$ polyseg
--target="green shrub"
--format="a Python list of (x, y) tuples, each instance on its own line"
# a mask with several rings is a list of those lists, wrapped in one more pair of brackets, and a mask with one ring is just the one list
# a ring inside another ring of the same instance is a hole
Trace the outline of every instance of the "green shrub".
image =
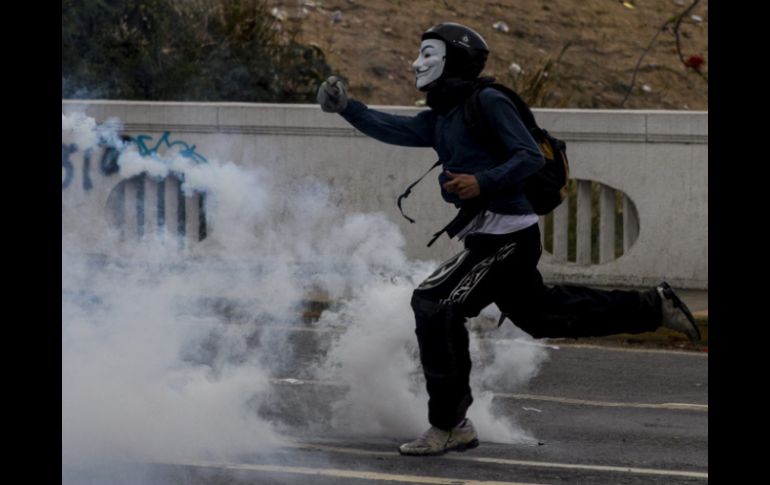
[(265, 2), (257, 0), (62, 0), (62, 97), (143, 100), (276, 102), (313, 102), (317, 85), (333, 72), (320, 48), (301, 45), (292, 37), (287, 39), (281, 35)]

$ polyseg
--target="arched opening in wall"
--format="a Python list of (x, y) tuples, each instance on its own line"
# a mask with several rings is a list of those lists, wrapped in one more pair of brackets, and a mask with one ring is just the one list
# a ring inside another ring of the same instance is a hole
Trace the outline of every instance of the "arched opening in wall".
[(179, 176), (172, 174), (161, 180), (141, 174), (129, 179), (124, 180), (114, 187), (107, 199), (107, 210), (111, 225), (119, 230), (122, 240), (126, 241), (154, 237), (162, 238), (166, 237), (176, 239), (181, 247), (201, 241), (206, 238), (208, 232), (205, 210), (205, 194), (195, 193), (190, 196), (185, 195), (181, 187), (182, 181)]
[(543, 218), (543, 241), (544, 251), (551, 254), (556, 261), (569, 262), (586, 265), (607, 263), (623, 256), (635, 243), (639, 233), (639, 220), (637, 210), (632, 200), (622, 191), (595, 181), (580, 179), (572, 179), (569, 183), (569, 195), (556, 210)]

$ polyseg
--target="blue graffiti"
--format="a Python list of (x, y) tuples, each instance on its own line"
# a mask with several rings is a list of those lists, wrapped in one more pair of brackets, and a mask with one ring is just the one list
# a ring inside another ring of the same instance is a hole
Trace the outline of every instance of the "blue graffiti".
[(83, 175), (83, 184), (84, 190), (88, 191), (93, 188), (93, 183), (90, 176), (91, 159), (91, 155), (93, 150), (89, 148), (84, 154)]
[[(79, 151), (76, 144), (62, 145), (62, 166), (64, 173), (62, 183), (62, 190), (66, 190), (71, 184), (74, 178), (75, 168), (71, 159), (71, 155)], [(116, 173), (119, 169), (117, 162), (119, 155), (119, 151), (113, 147), (107, 147), (102, 156), (100, 163), (100, 170), (105, 175), (110, 175)], [(91, 176), (91, 164), (93, 148), (90, 148), (84, 152), (83, 159), (83, 186), (84, 190), (89, 191), (93, 188), (93, 182)]]
[[(140, 155), (147, 157), (157, 157), (158, 150), (162, 148), (169, 149), (178, 148), (181, 156), (191, 159), (199, 163), (208, 163), (207, 159), (196, 151), (196, 146), (181, 140), (171, 141), (171, 132), (165, 131), (153, 146), (149, 146), (148, 142), (152, 142), (153, 136), (141, 134), (134, 137), (124, 136), (120, 137), (124, 142), (133, 143), (138, 147)], [(62, 165), (63, 171), (62, 190), (66, 190), (71, 185), (75, 175), (75, 168), (71, 159), (72, 154), (78, 151), (78, 145), (62, 143)], [(117, 173), (119, 169), (118, 160), (122, 149), (106, 145), (98, 165), (102, 175), (108, 176)], [(93, 182), (91, 178), (91, 163), (93, 149), (87, 149), (83, 155), (83, 187), (86, 192), (93, 189)]]
[(119, 166), (117, 162), (120, 154), (120, 151), (113, 147), (108, 147), (104, 152), (101, 159), (100, 164), (100, 168), (103, 174), (108, 176), (117, 173), (119, 170)]
[(142, 156), (151, 156), (155, 155), (160, 147), (165, 144), (166, 148), (172, 148), (176, 146), (182, 148), (179, 152), (181, 156), (192, 159), (200, 163), (209, 163), (202, 155), (196, 153), (196, 145), (191, 146), (183, 141), (169, 141), (170, 135), (168, 131), (163, 133), (163, 134), (153, 148), (149, 148), (145, 142), (153, 140), (151, 135), (138, 135), (132, 139), (133, 141), (138, 147)]
[(77, 150), (77, 146), (73, 144), (66, 145), (62, 143), (62, 167), (65, 173), (64, 178), (62, 182), (62, 190), (67, 189), (71, 183), (74, 176), (74, 168), (69, 156)]

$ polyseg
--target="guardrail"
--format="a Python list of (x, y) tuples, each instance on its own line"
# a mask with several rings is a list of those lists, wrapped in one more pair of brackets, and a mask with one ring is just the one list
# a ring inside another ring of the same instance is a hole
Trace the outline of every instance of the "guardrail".
[[(567, 142), (572, 177), (576, 179), (574, 196), (541, 222), (545, 251), (540, 267), (546, 281), (613, 286), (648, 286), (665, 279), (681, 288), (708, 289), (708, 113), (698, 112), (572, 110), (535, 109), (539, 124)], [(384, 211), (404, 232), (408, 257), (438, 260), (449, 257), (460, 248), (457, 242), (442, 238), (430, 249), (424, 247), (433, 232), (453, 216), (453, 209), (442, 201), (434, 182), (427, 180), (405, 200), (406, 211), (419, 221), (412, 226), (401, 217), (394, 204), (398, 194), (436, 159), (432, 150), (388, 146), (361, 135), (340, 117), (323, 113), (314, 105), (92, 101), (64, 101), (62, 113), (83, 112), (100, 122), (113, 117), (121, 119), (125, 133), (150, 151), (182, 143), (190, 156), (231, 161), (240, 165), (265, 167), (273, 173), (280, 184), (311, 175), (335, 188), (335, 202), (349, 212)], [(82, 153), (71, 141), (62, 139), (63, 234), (67, 237), (96, 240), (97, 231), (119, 230), (124, 236), (141, 235), (146, 231), (174, 231), (194, 243), (206, 236), (206, 223), (200, 195), (185, 196), (179, 192), (178, 180), (154, 181), (140, 176), (127, 182), (117, 175), (110, 153)], [(416, 108), (379, 107), (398, 114), (416, 114)]]

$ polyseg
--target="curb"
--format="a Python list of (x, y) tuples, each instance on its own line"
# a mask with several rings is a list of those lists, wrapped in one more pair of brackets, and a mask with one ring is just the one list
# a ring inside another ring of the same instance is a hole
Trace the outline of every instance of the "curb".
[[(620, 334), (602, 337), (570, 339), (570, 342), (613, 347), (648, 349), (678, 350), (703, 353), (708, 353), (708, 316), (707, 311), (693, 313), (701, 335), (701, 341), (693, 343), (681, 333), (662, 327), (653, 332), (648, 332), (640, 334)], [(562, 340), (547, 340), (555, 344), (566, 342)]]

